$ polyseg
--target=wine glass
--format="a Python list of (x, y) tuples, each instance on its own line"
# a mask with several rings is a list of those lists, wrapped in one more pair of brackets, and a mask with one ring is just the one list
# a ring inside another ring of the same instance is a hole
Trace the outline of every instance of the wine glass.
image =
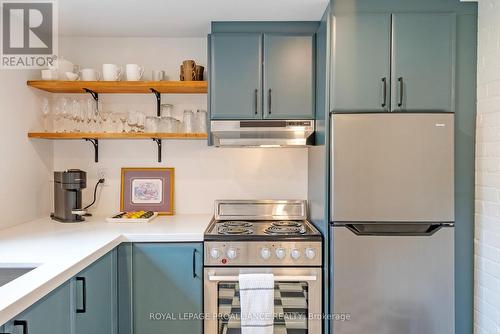
[(131, 133), (132, 132), (136, 132), (137, 131), (138, 123), (138, 116), (136, 111), (129, 111), (128, 114), (127, 123), (130, 128)]
[(52, 130), (52, 128), (50, 116), (50, 103), (48, 98), (47, 97), (43, 97), (40, 102), (40, 106), (42, 115), (42, 121), (43, 131), (48, 132)]

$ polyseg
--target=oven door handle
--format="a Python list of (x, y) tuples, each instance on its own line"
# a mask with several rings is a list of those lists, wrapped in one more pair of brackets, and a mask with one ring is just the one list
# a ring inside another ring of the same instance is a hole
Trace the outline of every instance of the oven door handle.
[[(285, 282), (306, 281), (315, 281), (317, 280), (317, 276), (298, 276), (292, 275), (294, 276), (274, 276), (274, 281)], [(209, 281), (217, 281), (222, 282), (233, 281), (237, 281), (239, 280), (239, 276), (225, 276), (209, 275), (208, 278)]]

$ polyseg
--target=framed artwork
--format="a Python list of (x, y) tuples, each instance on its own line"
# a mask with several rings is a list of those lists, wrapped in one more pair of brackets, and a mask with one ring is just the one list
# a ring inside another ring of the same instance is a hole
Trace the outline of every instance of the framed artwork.
[(122, 168), (121, 173), (121, 184), (120, 211), (140, 211), (140, 210), (157, 212), (161, 215), (174, 215), (174, 168)]

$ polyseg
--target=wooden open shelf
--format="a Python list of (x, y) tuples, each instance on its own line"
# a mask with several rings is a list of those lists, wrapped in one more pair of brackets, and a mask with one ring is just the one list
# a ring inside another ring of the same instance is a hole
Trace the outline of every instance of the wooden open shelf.
[(198, 140), (207, 139), (207, 133), (60, 133), (38, 132), (28, 132), (28, 138), (51, 139), (89, 139), (147, 139), (193, 139)]
[(26, 82), (28, 86), (53, 93), (86, 93), (85, 89), (98, 93), (131, 94), (137, 94), (152, 93), (151, 88), (159, 93), (172, 94), (206, 94), (208, 90), (208, 86), (207, 81), (55, 81), (33, 80)]

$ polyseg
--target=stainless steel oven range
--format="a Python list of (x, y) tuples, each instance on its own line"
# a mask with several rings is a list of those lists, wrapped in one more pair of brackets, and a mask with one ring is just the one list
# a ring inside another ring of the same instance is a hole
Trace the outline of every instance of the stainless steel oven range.
[(274, 334), (320, 334), (322, 329), (322, 237), (318, 230), (307, 220), (307, 202), (299, 200), (265, 200), (255, 201), (225, 200), (215, 202), (215, 214), (204, 235), (204, 282), (205, 334), (241, 334), (240, 320), (239, 287), (238, 281), (240, 273), (272, 273), (275, 279), (274, 306)]

